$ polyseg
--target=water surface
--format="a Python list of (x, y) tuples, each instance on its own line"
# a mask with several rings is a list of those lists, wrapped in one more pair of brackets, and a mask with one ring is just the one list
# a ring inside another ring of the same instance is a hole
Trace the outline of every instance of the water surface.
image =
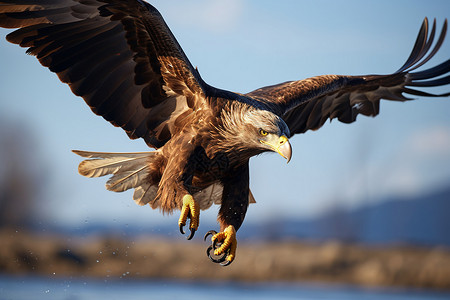
[(160, 300), (171, 299), (194, 300), (221, 300), (240, 299), (244, 300), (255, 299), (261, 300), (272, 299), (289, 299), (312, 300), (326, 299), (341, 300), (376, 300), (380, 299), (389, 300), (439, 300), (450, 299), (450, 292), (440, 292), (419, 290), (362, 288), (344, 285), (301, 284), (279, 283), (219, 283), (175, 281), (141, 280), (126, 279), (108, 280), (47, 278), (48, 277), (14, 277), (3, 275), (0, 279), (0, 300), (51, 299), (77, 300), (120, 299), (140, 300), (156, 299)]

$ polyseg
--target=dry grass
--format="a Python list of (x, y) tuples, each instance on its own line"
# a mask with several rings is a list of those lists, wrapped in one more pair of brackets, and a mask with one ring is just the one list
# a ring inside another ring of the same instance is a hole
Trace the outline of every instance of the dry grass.
[(35, 235), (3, 229), (0, 233), (0, 272), (17, 274), (30, 273), (59, 276), (125, 277), (249, 281), (316, 281), (339, 282), (375, 286), (400, 286), (450, 289), (450, 250), (444, 248), (382, 247), (376, 248), (330, 242), (320, 244), (291, 242), (248, 244), (239, 244), (236, 261), (224, 268), (210, 262), (206, 255), (207, 243), (181, 240), (176, 241), (151, 238), (138, 238), (126, 241), (115, 237), (92, 236), (85, 238), (77, 238), (49, 235)]

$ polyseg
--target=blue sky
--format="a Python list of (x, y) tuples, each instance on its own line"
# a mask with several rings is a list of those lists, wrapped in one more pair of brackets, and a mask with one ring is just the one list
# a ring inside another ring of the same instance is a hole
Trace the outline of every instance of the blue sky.
[[(167, 1), (151, 1), (161, 12), (194, 66), (198, 66), (204, 80), (213, 86), (239, 92), (248, 92), (262, 86), (324, 74), (385, 74), (397, 70), (408, 57), (424, 17), (437, 18), (439, 29), (450, 10), (450, 1), (301, 1), (295, 0), (273, 1), (264, 0), (244, 1), (235, 0)], [(265, 218), (304, 217), (313, 216), (337, 206), (350, 207), (376, 201), (390, 195), (406, 196), (426, 192), (450, 183), (450, 99), (421, 99), (406, 103), (382, 102), (380, 115), (375, 118), (360, 117), (350, 126), (333, 121), (317, 131), (295, 136), (292, 140), (293, 158), (289, 165), (277, 154), (265, 154), (251, 160), (251, 189), (258, 203), (251, 206), (247, 215), (247, 222), (260, 222)], [(86, 179), (77, 174), (78, 157), (71, 153), (71, 149), (117, 152), (148, 151), (143, 141), (130, 141), (124, 132), (93, 114), (81, 99), (71, 94), (70, 89), (39, 64), (35, 58), (24, 54), (25, 50), (6, 42), (4, 38), (9, 31), (0, 28), (0, 117), (11, 121), (10, 132), (19, 127), (28, 128), (32, 135), (30, 152), (34, 152), (45, 181), (43, 213), (47, 219), (57, 224), (80, 227), (84, 222), (96, 221), (149, 224), (176, 223), (178, 213), (164, 217), (149, 208), (134, 205), (131, 192), (117, 194), (104, 190), (105, 179)], [(431, 66), (450, 58), (450, 36), (439, 52), (427, 65)], [(215, 220), (218, 207), (202, 214), (202, 219)], [(450, 90), (448, 86), (433, 91), (442, 92)]]

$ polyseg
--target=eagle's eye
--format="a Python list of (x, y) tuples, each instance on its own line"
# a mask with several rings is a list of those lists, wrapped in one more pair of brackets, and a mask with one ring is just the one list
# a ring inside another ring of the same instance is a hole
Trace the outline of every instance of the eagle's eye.
[(262, 136), (267, 136), (268, 134), (268, 132), (262, 129), (260, 129), (259, 134)]

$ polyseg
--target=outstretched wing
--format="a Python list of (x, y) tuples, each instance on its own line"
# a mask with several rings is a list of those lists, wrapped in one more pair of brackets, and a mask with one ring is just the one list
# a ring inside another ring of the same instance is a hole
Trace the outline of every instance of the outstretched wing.
[(340, 122), (349, 123), (354, 122), (358, 114), (369, 116), (376, 116), (379, 112), (380, 99), (399, 101), (413, 100), (404, 96), (403, 94), (431, 97), (438, 97), (449, 96), (450, 93), (438, 95), (429, 93), (411, 88), (412, 87), (431, 87), (445, 85), (450, 83), (450, 59), (437, 66), (420, 72), (410, 72), (424, 64), (433, 57), (443, 43), (447, 29), (447, 19), (435, 45), (430, 52), (436, 32), (436, 21), (434, 21), (431, 32), (428, 36), (428, 22), (426, 18), (423, 23), (411, 54), (404, 65), (395, 73), (388, 75), (351, 76), (329, 75), (319, 76), (303, 80), (288, 82), (272, 86), (265, 87), (246, 94), (264, 103), (270, 107), (283, 118), (290, 129), (292, 135), (296, 133), (303, 133), (309, 130), (317, 130), (329, 119), (337, 118)]
[(0, 26), (8, 28), (21, 28), (7, 35), (7, 40), (28, 48), (27, 53), (35, 55), (41, 64), (57, 74), (62, 82), (68, 83), (74, 94), (83, 97), (94, 113), (101, 116), (116, 126), (123, 128), (132, 139), (143, 138), (149, 146), (158, 148), (164, 145), (179, 128), (177, 118), (183, 118), (190, 112), (204, 105), (204, 85), (198, 73), (191, 65), (160, 14), (154, 7), (141, 0), (13, 0), (0, 0)]

